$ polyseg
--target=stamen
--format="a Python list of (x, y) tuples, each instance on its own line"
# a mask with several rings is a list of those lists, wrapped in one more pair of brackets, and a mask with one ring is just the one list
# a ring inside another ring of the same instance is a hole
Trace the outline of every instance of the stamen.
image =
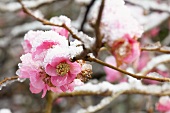
[(70, 65), (65, 62), (61, 63), (60, 64), (56, 66), (56, 71), (58, 75), (63, 76), (68, 73), (70, 69)]

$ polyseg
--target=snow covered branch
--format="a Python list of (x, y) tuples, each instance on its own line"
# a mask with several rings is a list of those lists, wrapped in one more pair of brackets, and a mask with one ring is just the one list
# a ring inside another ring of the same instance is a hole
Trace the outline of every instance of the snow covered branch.
[[(148, 95), (163, 96), (170, 95), (170, 84), (168, 83), (163, 84), (162, 86), (156, 85), (144, 85), (140, 82), (136, 83), (126, 83), (112, 84), (108, 82), (104, 81), (103, 82), (96, 84), (88, 83), (82, 86), (75, 87), (75, 90), (72, 92), (65, 93), (55, 94), (55, 98), (64, 97), (82, 96), (90, 95), (107, 96), (114, 96), (116, 94), (120, 93), (120, 92), (124, 94), (137, 94)], [(138, 81), (137, 79), (136, 81)]]
[(6, 78), (1, 81), (0, 82), (0, 89), (1, 91), (2, 87), (6, 87), (5, 86), (14, 82), (17, 81), (23, 82), (25, 79), (21, 79), (17, 76), (11, 76), (13, 77)]
[(141, 0), (143, 1), (139, 0), (124, 0), (127, 2), (135, 5), (140, 6), (146, 10), (150, 10), (159, 11), (170, 13), (170, 9), (168, 4), (166, 3), (161, 3), (161, 4), (154, 0)]
[(84, 96), (90, 96), (94, 95), (99, 96), (108, 96), (103, 99), (102, 99), (100, 103), (94, 106), (89, 106), (89, 107), (85, 109), (81, 109), (77, 112), (85, 113), (87, 112), (89, 113), (101, 110), (102, 109), (107, 106), (108, 107), (110, 103), (114, 101), (113, 100), (122, 94), (135, 94), (148, 95), (161, 96), (165, 96), (170, 95), (170, 85), (169, 83), (165, 83), (162, 85), (143, 85), (139, 80), (135, 80), (132, 82), (126, 83), (112, 84), (108, 82), (104, 81), (100, 83), (94, 84), (90, 82), (82, 86), (75, 87), (75, 89), (73, 92), (61, 93), (52, 95), (55, 97), (53, 98), (66, 97)]
[[(30, 9), (35, 9), (44, 5), (46, 5), (57, 1), (59, 0), (36, 0), (34, 1), (23, 1), (23, 5), (24, 3), (26, 7)], [(11, 12), (17, 11), (21, 9), (22, 9), (22, 8), (18, 2), (10, 2), (12, 3), (5, 4), (1, 2), (0, 3), (0, 11), (3, 12), (8, 12), (6, 11)]]
[(160, 64), (168, 62), (170, 62), (170, 55), (168, 54), (163, 54), (165, 55), (160, 55), (156, 57), (155, 57), (152, 59), (150, 59), (152, 60), (148, 62), (146, 66), (142, 69), (141, 73), (144, 74), (145, 74), (152, 70), (152, 69)]
[[(143, 79), (147, 79), (154, 80), (162, 82), (170, 82), (170, 78), (156, 77), (149, 76), (137, 74), (130, 73), (126, 71), (116, 67), (112, 65), (106, 63), (96, 58), (89, 57), (88, 60), (91, 61), (98, 63), (104, 66), (106, 66), (118, 71), (124, 74), (126, 74), (132, 77), (140, 80)], [(167, 59), (165, 60), (169, 59), (169, 55), (168, 58), (166, 56)]]

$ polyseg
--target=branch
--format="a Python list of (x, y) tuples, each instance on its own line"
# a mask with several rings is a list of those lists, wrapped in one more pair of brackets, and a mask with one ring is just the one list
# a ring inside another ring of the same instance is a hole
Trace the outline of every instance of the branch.
[(147, 46), (141, 47), (141, 51), (152, 51), (159, 52), (163, 53), (168, 54), (170, 53), (170, 47), (164, 46), (162, 46), (160, 42), (155, 42), (157, 43), (149, 44), (145, 45)]
[(116, 98), (123, 93), (125, 92), (123, 91), (119, 92), (116, 93), (110, 97), (106, 97), (100, 101), (100, 103), (94, 106), (89, 106), (89, 107), (85, 109), (81, 109), (76, 113), (92, 113), (97, 112), (101, 110), (105, 107), (109, 107), (110, 104), (111, 106), (111, 104), (115, 98)]
[(6, 85), (16, 81), (21, 81), (22, 82), (21, 78), (20, 80), (18, 76), (13, 76), (11, 77), (3, 79), (5, 80), (0, 81), (0, 89), (1, 91), (2, 87), (6, 86)]
[[(35, 0), (37, 1), (33, 0), (35, 1), (24, 1), (24, 4), (26, 4), (26, 7), (31, 9), (35, 9), (40, 7), (51, 3), (56, 2), (56, 0)], [(17, 2), (13, 2), (11, 3), (5, 4), (1, 2), (0, 5), (0, 11), (3, 12), (10, 11), (8, 12), (13, 12), (17, 11), (21, 9), (21, 7)]]
[(66, 25), (64, 23), (58, 24), (51, 23), (51, 22), (45, 19), (44, 19), (37, 17), (30, 12), (25, 6), (22, 2), (22, 0), (18, 0), (18, 1), (21, 5), (24, 12), (29, 15), (36, 19), (37, 20), (41, 22), (45, 25), (55, 26), (62, 27), (66, 29), (72, 34), (73, 38), (77, 39), (77, 40), (81, 41), (81, 40), (78, 36), (74, 34), (74, 31), (73, 31)]
[(43, 113), (51, 113), (52, 111), (52, 106), (53, 100), (53, 96), (51, 91), (48, 91), (47, 94), (47, 103), (45, 108), (45, 112)]
[(142, 74), (146, 74), (155, 67), (162, 63), (169, 62), (170, 62), (170, 54), (163, 54), (165, 55), (160, 55), (156, 57), (155, 57), (148, 62), (147, 65), (143, 68), (141, 72)]
[(91, 8), (95, 2), (95, 0), (92, 0), (89, 4), (86, 9), (86, 12), (85, 12), (83, 20), (81, 24), (80, 31), (83, 31), (84, 25), (86, 21), (88, 14)]
[(148, 10), (159, 11), (160, 13), (160, 11), (169, 13), (170, 15), (170, 9), (168, 4), (163, 3), (161, 4), (156, 1), (152, 0), (153, 1), (149, 0), (151, 1), (145, 0), (140, 1), (142, 0), (124, 0), (128, 3), (142, 7), (144, 9)]
[[(140, 24), (144, 25), (144, 31), (147, 32), (155, 27), (159, 26), (169, 18), (170, 17), (169, 13), (170, 14), (170, 9), (168, 5), (169, 4), (157, 3), (157, 1), (155, 0), (156, 1), (152, 0), (141, 0), (143, 1), (139, 0), (125, 0), (126, 2), (127, 3), (140, 7), (144, 10), (145, 13), (147, 11), (145, 10), (153, 11), (153, 10), (158, 12), (152, 12), (146, 15), (141, 14), (142, 19), (140, 19), (139, 19)], [(160, 16), (159, 17), (159, 18), (156, 17)], [(159, 12), (161, 11), (162, 13)], [(169, 12), (168, 11), (169, 9)], [(140, 21), (141, 20), (141, 23)]]
[[(109, 101), (108, 104), (114, 100), (114, 98), (115, 98), (121, 94), (137, 94), (148, 95), (161, 96), (165, 96), (170, 95), (170, 85), (169, 83), (165, 83), (161, 86), (157, 85), (144, 85), (140, 82), (137, 80), (132, 81), (134, 82), (128, 83), (124, 82), (117, 84), (112, 84), (106, 81), (104, 81), (100, 83), (94, 84), (90, 83), (90, 82), (84, 85), (76, 87), (75, 88), (73, 92), (60, 93), (58, 94), (55, 93), (54, 100), (57, 98), (62, 97), (67, 97), (84, 96), (93, 96), (91, 95), (100, 96), (110, 96), (112, 97), (107, 97)], [(105, 105), (108, 103), (103, 103), (93, 107), (90, 107), (95, 109), (92, 110), (100, 110), (100, 108), (105, 107)], [(91, 108), (86, 108), (88, 109), (84, 111), (93, 112), (95, 112), (90, 110), (90, 109)], [(83, 111), (85, 110), (80, 110)]]
[(78, 40), (82, 42), (83, 43), (85, 48), (87, 51), (85, 51), (85, 54), (88, 50), (88, 52), (91, 51), (92, 48), (94, 44), (94, 39), (90, 37), (82, 32), (78, 32), (78, 30), (70, 26), (66, 25), (63, 21), (63, 20), (58, 19), (59, 23), (57, 24), (51, 22), (45, 19), (44, 19), (37, 17), (30, 12), (24, 5), (21, 0), (18, 0), (18, 1), (21, 5), (24, 12), (29, 15), (33, 17), (35, 19), (39, 21), (43, 24), (46, 25), (55, 26), (62, 27), (69, 31), (73, 38)]
[(11, 77), (3, 79), (5, 80), (0, 81), (0, 85), (1, 85), (7, 82), (8, 81), (10, 81), (15, 80), (19, 78), (18, 76), (13, 76)]
[(157, 85), (144, 85), (140, 83), (137, 84), (133, 82), (134, 83), (128, 83), (124, 82), (117, 84), (112, 84), (106, 81), (104, 81), (102, 82), (97, 84), (93, 84), (89, 82), (89, 83), (86, 84), (81, 86), (75, 87), (74, 91), (70, 92), (63, 93), (57, 94), (55, 94), (55, 98), (62, 97), (66, 97), (83, 96), (93, 96), (91, 95), (100, 96), (111, 96), (117, 94), (115, 93), (123, 92), (123, 94), (137, 94), (148, 95), (161, 96), (165, 96), (170, 95), (170, 84), (166, 83), (165, 84), (161, 86)]
[(151, 49), (147, 48), (144, 47), (140, 49), (143, 51), (148, 51), (159, 52), (163, 53), (168, 54), (170, 53), (170, 50), (166, 49), (168, 47), (155, 48), (149, 48)]
[(95, 30), (96, 38), (95, 46), (94, 47), (95, 51), (94, 55), (97, 56), (97, 54), (102, 45), (102, 38), (104, 37), (101, 36), (100, 29), (100, 23), (102, 18), (102, 14), (104, 7), (105, 0), (102, 0), (99, 11), (95, 26)]
[(90, 58), (86, 58), (90, 61), (91, 61), (101, 64), (101, 65), (109, 67), (120, 72), (128, 75), (139, 80), (142, 79), (147, 79), (154, 80), (162, 82), (170, 82), (170, 78), (161, 78), (148, 76), (144, 76), (130, 73), (126, 71), (111, 65), (104, 62), (96, 58), (88, 57)]

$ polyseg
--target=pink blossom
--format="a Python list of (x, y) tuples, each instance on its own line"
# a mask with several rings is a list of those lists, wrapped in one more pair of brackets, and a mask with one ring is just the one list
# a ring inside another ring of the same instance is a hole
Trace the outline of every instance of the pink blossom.
[(81, 72), (81, 68), (80, 64), (79, 64), (76, 62), (70, 62), (69, 57), (68, 48), (61, 48), (60, 46), (56, 46), (53, 48), (49, 49), (45, 58), (44, 63), (45, 71), (50, 77), (51, 75), (51, 82), (56, 86), (60, 86), (58, 87), (69, 84), (74, 80), (77, 75), (77, 74)]
[(46, 95), (47, 90), (50, 90), (54, 92), (61, 92), (60, 88), (59, 88), (55, 86), (51, 83), (51, 77), (47, 75), (42, 67), (42, 62), (37, 61), (33, 60), (31, 54), (29, 53), (26, 54), (21, 56), (21, 61), (23, 62), (19, 64), (19, 70), (17, 71), (17, 75), (21, 78), (29, 78), (30, 82), (30, 90), (32, 93), (36, 93), (36, 94), (41, 92), (42, 91), (43, 91), (42, 98)]
[[(106, 80), (110, 82), (114, 82), (120, 80), (121, 79), (121, 75), (120, 72), (117, 71), (108, 67), (104, 66), (104, 70), (106, 73)], [(112, 56), (110, 56), (106, 58), (105, 62), (111, 64), (111, 65), (116, 66), (116, 62), (114, 57)]]
[(26, 54), (21, 56), (21, 61), (23, 62), (19, 64), (19, 70), (17, 71), (17, 75), (21, 78), (29, 78), (30, 82), (30, 89), (32, 93), (41, 93), (39, 92), (43, 91), (43, 93), (42, 97), (44, 97), (48, 89), (49, 90), (54, 90), (55, 88), (55, 91), (59, 91), (57, 87), (53, 86), (50, 81), (50, 77), (48, 76), (47, 76), (42, 67), (42, 63), (38, 61), (33, 60), (31, 54), (29, 53)]
[(73, 79), (75, 80), (71, 83), (66, 85), (60, 86), (60, 89), (64, 92), (69, 91), (73, 91), (74, 89), (74, 87), (84, 85), (84, 83), (79, 79)]
[(29, 52), (33, 54), (33, 58), (34, 58), (38, 59), (43, 60), (45, 56), (47, 50), (53, 46), (53, 45), (68, 46), (68, 42), (65, 37), (60, 35), (56, 32), (52, 31), (30, 31), (25, 35), (24, 40), (23, 46), (25, 53), (28, 53)]
[(145, 51), (146, 52), (141, 52), (141, 54), (139, 60), (137, 62), (137, 70), (141, 71), (147, 64), (148, 62), (151, 58), (149, 55), (149, 53)]
[(21, 10), (17, 12), (17, 14), (20, 18), (24, 18), (28, 16), (24, 13), (25, 12)]
[[(71, 25), (71, 20), (68, 18), (64, 16), (59, 16), (61, 17), (54, 17), (49, 20), (52, 22), (58, 24), (59, 20), (60, 20), (64, 21), (62, 22), (69, 26)], [(65, 38), (68, 38), (69, 33), (65, 28), (61, 27), (59, 27), (55, 26), (55, 28), (53, 25), (52, 30), (58, 33), (62, 36), (65, 36)]]
[(115, 41), (112, 45), (111, 51), (112, 53), (115, 57), (117, 64), (117, 66), (119, 66), (123, 63), (129, 64), (133, 62), (138, 58), (139, 58), (140, 54), (140, 51), (139, 42), (138, 42), (134, 39), (129, 37), (129, 35), (125, 35), (124, 37)]
[(170, 111), (170, 100), (169, 96), (164, 96), (160, 98), (158, 103), (156, 105), (156, 109), (161, 112), (165, 113), (169, 113)]
[(36, 37), (38, 37), (38, 35), (39, 35), (44, 31), (35, 31), (37, 32), (33, 31), (29, 31), (26, 35), (25, 33), (24, 42), (22, 43), (23, 47), (25, 53), (30, 53), (32, 48), (32, 44)]
[(52, 30), (58, 33), (62, 36), (65, 36), (65, 38), (68, 38), (69, 34), (69, 33), (65, 28), (59, 27), (53, 27)]
[[(100, 26), (101, 32), (104, 36), (103, 41), (108, 43), (110, 46), (116, 40), (120, 39), (121, 38), (125, 35), (128, 34), (130, 38), (139, 37), (142, 35), (143, 31), (143, 29), (141, 25), (139, 25), (139, 24), (131, 14), (130, 10), (126, 7), (124, 1), (122, 0), (105, 0), (105, 4), (104, 9), (102, 15), (101, 23)], [(100, 1), (97, 2), (93, 9), (92, 10), (91, 15), (92, 15), (91, 20), (94, 24), (97, 19), (97, 15), (99, 10), (98, 10), (100, 5)]]

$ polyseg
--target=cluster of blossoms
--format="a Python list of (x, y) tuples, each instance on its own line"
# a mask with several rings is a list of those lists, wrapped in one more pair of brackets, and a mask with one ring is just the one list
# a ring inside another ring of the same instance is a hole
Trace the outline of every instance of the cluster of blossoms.
[[(104, 37), (102, 41), (106, 44), (114, 58), (108, 58), (113, 60), (111, 64), (115, 65), (116, 66), (121, 66), (124, 64), (130, 64), (139, 58), (140, 54), (140, 45), (138, 41), (136, 40), (141, 36), (143, 32), (143, 28), (131, 14), (130, 10), (126, 7), (125, 2), (122, 0), (105, 0), (104, 7), (102, 14), (102, 17), (100, 27), (101, 33)], [(90, 18), (91, 23), (93, 24), (96, 22), (99, 9), (100, 8), (101, 0), (97, 1), (96, 2), (96, 3), (92, 9), (91, 14), (92, 15)], [(107, 75), (106, 79), (113, 82), (114, 81), (120, 79), (121, 77), (120, 73), (116, 71), (112, 71), (112, 75), (111, 73), (111, 70), (106, 70), (110, 68), (107, 68), (105, 66), (105, 70)], [(107, 58), (106, 60), (107, 63)]]
[[(140, 55), (140, 51), (139, 44), (137, 40), (142, 34), (143, 33), (143, 29), (142, 27), (135, 19), (131, 14), (129, 10), (125, 5), (125, 2), (122, 0), (105, 0), (104, 9), (102, 13), (102, 17), (100, 27), (101, 32), (104, 37), (103, 40), (103, 42), (107, 44), (115, 58), (118, 66), (122, 65), (122, 63), (130, 64), (131, 63), (137, 59)], [(94, 15), (90, 18), (93, 24), (97, 20), (97, 16), (99, 7), (101, 3), (99, 0), (94, 7), (92, 11), (92, 14), (97, 14), (95, 15)]]
[[(71, 62), (70, 59), (74, 56), (75, 56), (83, 50), (81, 46), (77, 47), (78, 42), (76, 41), (70, 42), (69, 46), (69, 41), (67, 40), (68, 36), (68, 32), (66, 29), (58, 27), (53, 27), (52, 30), (46, 31), (30, 31), (25, 35), (23, 45), (24, 50), (25, 54), (21, 56), (21, 61), (23, 62), (19, 64), (19, 69), (17, 72), (17, 76), (18, 74), (20, 78), (29, 78), (30, 82), (30, 89), (32, 93), (39, 93), (43, 91), (42, 97), (44, 97), (48, 89), (49, 90), (55, 92), (60, 92), (71, 91), (73, 90), (75, 86), (82, 85), (83, 83), (83, 79), (81, 79), (87, 75), (85, 75), (86, 70), (91, 72), (91, 65), (87, 64), (83, 61), (77, 61)], [(70, 20), (64, 16), (60, 16), (59, 18), (63, 18), (65, 19), (67, 23), (65, 24), (69, 24)], [(56, 19), (54, 18), (53, 17), (52, 21)]]
[(170, 113), (170, 98), (168, 96), (164, 96), (160, 98), (159, 101), (156, 105), (156, 109), (162, 113)]

